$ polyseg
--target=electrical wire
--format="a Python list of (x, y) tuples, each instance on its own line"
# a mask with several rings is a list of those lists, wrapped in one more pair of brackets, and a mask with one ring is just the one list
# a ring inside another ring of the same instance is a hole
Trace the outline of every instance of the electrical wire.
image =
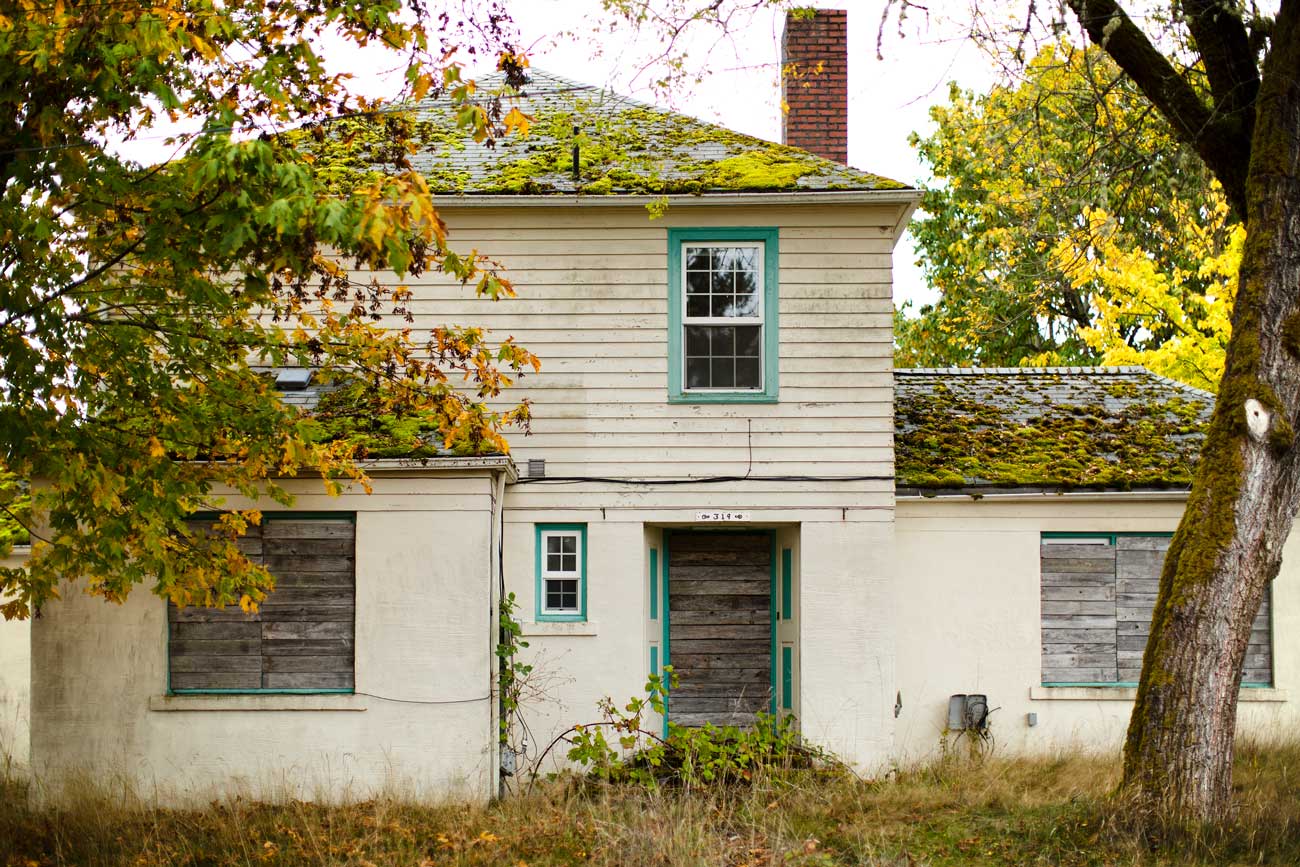
[(575, 484), (587, 482), (648, 486), (658, 486), (725, 483), (750, 481), (769, 482), (813, 482), (817, 483), (875, 481), (894, 481), (894, 476), (878, 475), (836, 476), (791, 475), (729, 475), (702, 477), (673, 477), (657, 479), (621, 477), (587, 476), (547, 476), (535, 478), (527, 477), (518, 479), (511, 484), (517, 485), (530, 484)]
[(484, 701), (492, 698), (491, 694), (472, 698), (439, 700), (426, 700), (406, 699), (358, 691), (349, 694), (367, 697), (390, 702), (420, 705), (443, 705), (464, 704)]

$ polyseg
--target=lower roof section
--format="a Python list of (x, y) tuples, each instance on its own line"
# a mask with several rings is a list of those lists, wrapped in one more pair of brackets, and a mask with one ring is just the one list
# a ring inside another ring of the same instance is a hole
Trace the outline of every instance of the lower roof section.
[(1136, 367), (1053, 367), (1049, 368), (956, 368), (895, 370), (895, 452), (897, 489), (901, 493), (988, 493), (996, 490), (1029, 493), (1069, 490), (1121, 491), (1138, 490), (1184, 490), (1190, 485), (1215, 399), (1214, 395)]

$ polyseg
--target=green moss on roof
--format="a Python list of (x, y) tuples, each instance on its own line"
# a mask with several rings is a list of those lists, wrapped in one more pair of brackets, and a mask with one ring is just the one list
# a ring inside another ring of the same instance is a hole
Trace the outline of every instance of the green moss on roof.
[[(318, 171), (337, 187), (372, 179), (404, 160), (425, 175), (434, 191), (446, 194), (689, 194), (738, 191), (906, 190), (903, 184), (827, 160), (802, 150), (769, 142), (535, 70), (516, 105), (533, 119), (528, 134), (506, 136), (491, 147), (474, 142), (456, 126), (450, 104), (434, 100), (398, 112), (342, 120), (288, 135), (292, 143), (314, 155)], [(393, 153), (393, 141), (410, 139), (413, 152)], [(500, 86), (494, 75), (480, 81), (484, 91)], [(579, 156), (576, 177), (572, 157), (576, 142)]]
[(398, 415), (380, 408), (369, 385), (358, 380), (336, 388), (321, 388), (313, 392), (305, 424), (311, 441), (323, 443), (342, 441), (357, 447), (356, 456), (361, 459), (454, 457), (478, 454), (467, 447), (460, 449), (444, 449), (438, 425), (432, 416), (417, 414)]
[(1110, 373), (1087, 369), (1078, 372), (960, 373), (899, 371), (896, 379), (895, 444), (897, 486), (941, 490), (987, 487), (1045, 487), (1065, 489), (1118, 489), (1183, 487), (1190, 485), (1214, 398), (1133, 368)]

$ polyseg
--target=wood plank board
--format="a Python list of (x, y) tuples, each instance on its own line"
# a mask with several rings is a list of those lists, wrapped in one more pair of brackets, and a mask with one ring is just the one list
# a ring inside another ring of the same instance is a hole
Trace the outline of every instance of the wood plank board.
[[(1169, 540), (1169, 536), (1116, 536), (1114, 545), (1044, 544), (1040, 547), (1042, 672), (1044, 682), (1103, 683), (1138, 680)], [(1269, 628), (1271, 603), (1267, 597), (1253, 626), (1243, 671), (1244, 682), (1272, 682), (1272, 651)]]
[(672, 534), (669, 540), (669, 623), (671, 662), (680, 682), (670, 696), (669, 718), (680, 725), (751, 725), (756, 711), (770, 708), (771, 674), (771, 538), (767, 534), (751, 533), (702, 532)]
[(263, 526), (251, 528), (245, 549), (250, 558), (267, 566), (278, 582), (254, 614), (247, 614), (238, 607), (178, 609), (169, 605), (169, 662), (172, 689), (342, 689), (354, 685), (355, 563), (355, 525), (348, 519), (284, 518), (268, 516)]

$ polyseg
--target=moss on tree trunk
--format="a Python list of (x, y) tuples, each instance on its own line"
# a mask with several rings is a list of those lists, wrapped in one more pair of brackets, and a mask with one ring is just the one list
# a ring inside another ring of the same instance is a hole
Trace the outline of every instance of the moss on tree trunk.
[(1252, 623), (1269, 583), (1278, 573), (1283, 548), (1300, 504), (1300, 461), (1293, 431), (1300, 405), (1300, 364), (1291, 326), (1300, 304), (1300, 9), (1284, 1), (1273, 31), (1271, 49), (1263, 69), (1245, 188), (1247, 236), (1224, 378), (1188, 506), (1167, 555), (1124, 755), (1124, 788), (1144, 807), (1176, 821), (1219, 822), (1232, 815), (1231, 778), (1239, 679)]

